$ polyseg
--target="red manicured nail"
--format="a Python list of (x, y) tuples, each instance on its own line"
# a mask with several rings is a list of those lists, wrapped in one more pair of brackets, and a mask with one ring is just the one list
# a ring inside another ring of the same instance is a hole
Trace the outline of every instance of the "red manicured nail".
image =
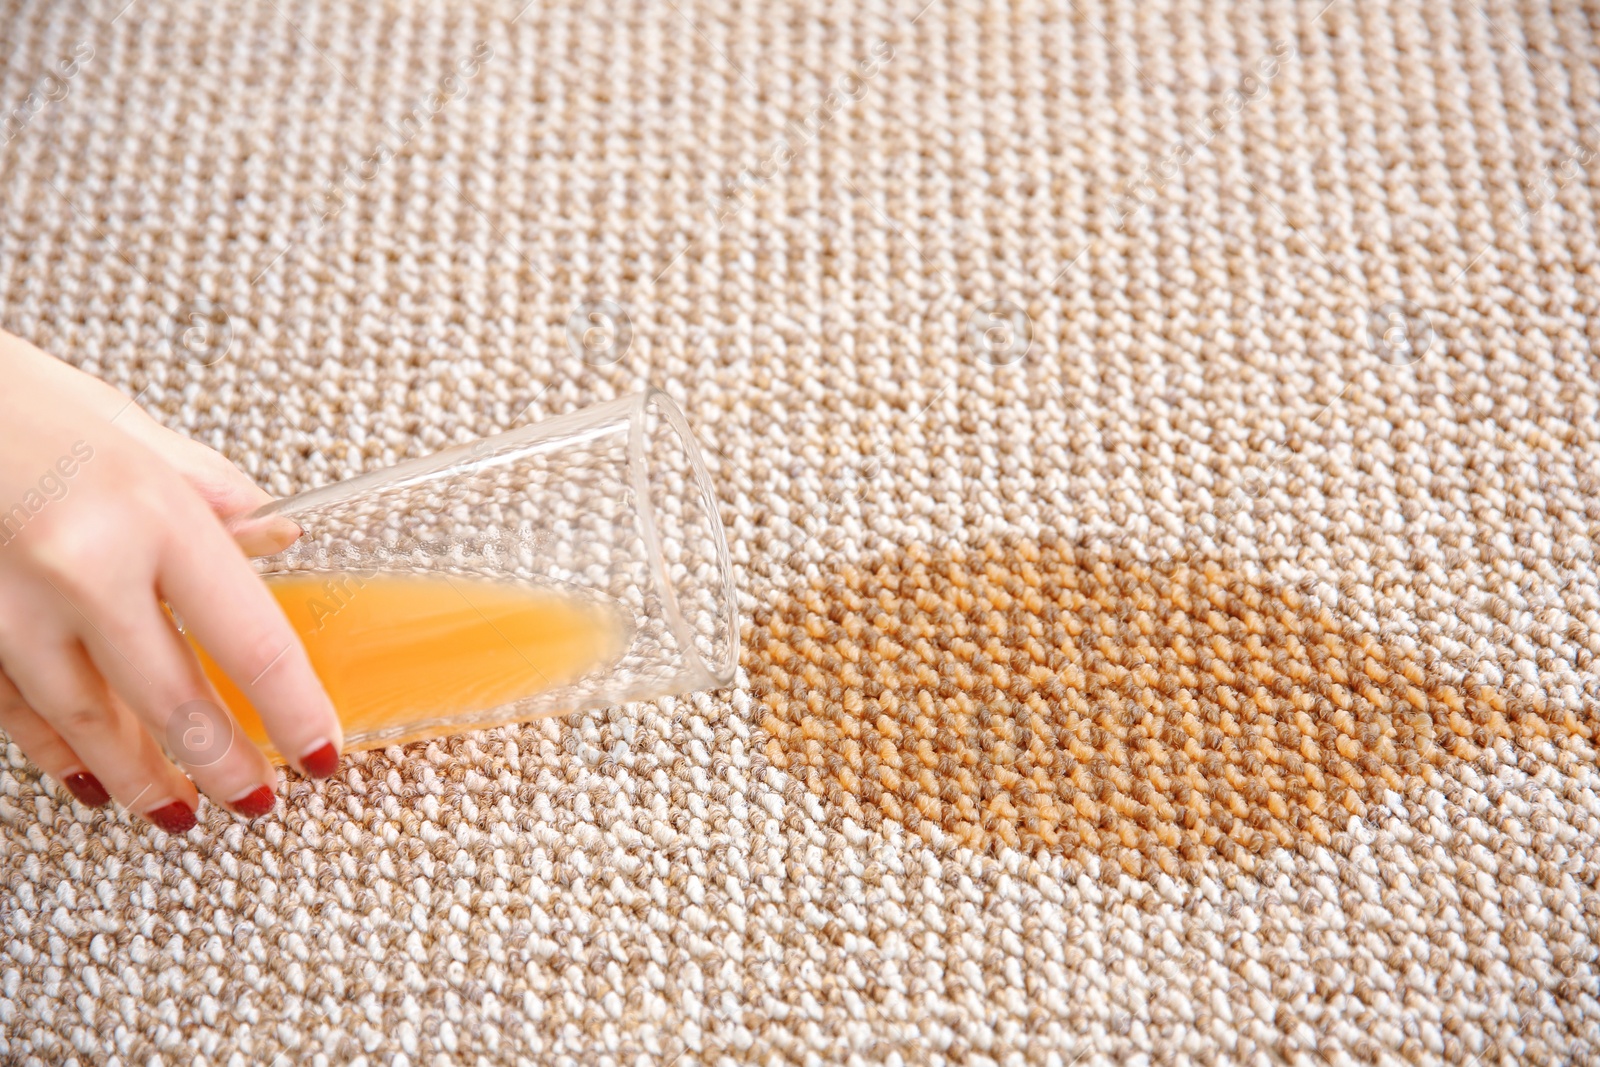
[(301, 761), (304, 771), (313, 778), (327, 778), (336, 772), (339, 762), (339, 753), (331, 743), (325, 743), (314, 750), (302, 756)]
[(193, 810), (181, 802), (175, 801), (149, 812), (144, 816), (151, 822), (166, 832), (172, 834), (182, 834), (195, 826), (197, 821)]
[(239, 814), (252, 818), (259, 817), (268, 813), (274, 808), (276, 801), (275, 793), (270, 787), (263, 785), (230, 802), (230, 806)]
[(80, 772), (65, 777), (62, 782), (76, 798), (85, 805), (96, 807), (106, 804), (109, 799), (109, 794), (98, 779), (92, 773)]

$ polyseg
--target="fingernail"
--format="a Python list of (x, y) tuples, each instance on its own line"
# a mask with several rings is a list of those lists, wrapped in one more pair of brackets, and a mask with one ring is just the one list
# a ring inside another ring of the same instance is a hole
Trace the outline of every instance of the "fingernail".
[(303, 531), (297, 524), (280, 516), (261, 518), (251, 516), (227, 523), (236, 540), (248, 555), (255, 556), (273, 555), (284, 550), (302, 535)]
[(274, 791), (268, 786), (262, 785), (228, 802), (237, 813), (250, 818), (255, 818), (267, 814), (275, 807), (276, 799)]
[(106, 804), (109, 799), (109, 794), (98, 779), (92, 774), (85, 771), (65, 776), (63, 783), (78, 800), (87, 806), (96, 807)]
[(315, 778), (325, 778), (334, 774), (338, 768), (339, 754), (331, 742), (322, 742), (301, 757), (301, 763), (305, 773)]
[(159, 808), (147, 812), (145, 818), (166, 832), (172, 834), (184, 834), (196, 825), (196, 817), (193, 809), (179, 801), (174, 801)]

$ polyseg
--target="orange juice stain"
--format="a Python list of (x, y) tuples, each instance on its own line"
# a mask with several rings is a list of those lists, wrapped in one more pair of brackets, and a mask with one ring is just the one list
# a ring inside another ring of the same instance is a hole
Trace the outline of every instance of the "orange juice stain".
[[(400, 743), (485, 724), (482, 712), (571, 683), (616, 661), (628, 644), (629, 626), (619, 611), (588, 597), (523, 583), (441, 573), (379, 573), (310, 571), (268, 576), (264, 579), (299, 636), (342, 721), (348, 749)], [(273, 750), (258, 715), (239, 689), (191, 637), (205, 672), (248, 736), (269, 753)]]

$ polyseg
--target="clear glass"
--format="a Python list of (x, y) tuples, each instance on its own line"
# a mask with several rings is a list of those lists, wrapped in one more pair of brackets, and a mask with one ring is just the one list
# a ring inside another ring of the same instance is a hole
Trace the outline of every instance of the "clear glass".
[[(287, 531), (294, 543), (256, 563), (296, 627), (345, 724), (347, 750), (373, 747), (574, 711), (725, 686), (734, 680), (739, 634), (729, 555), (709, 476), (684, 415), (666, 394), (653, 389), (279, 501), (243, 519), (234, 532), (259, 541), (263, 531)], [(249, 735), (276, 758), (251, 708), (202, 653), (202, 661)]]

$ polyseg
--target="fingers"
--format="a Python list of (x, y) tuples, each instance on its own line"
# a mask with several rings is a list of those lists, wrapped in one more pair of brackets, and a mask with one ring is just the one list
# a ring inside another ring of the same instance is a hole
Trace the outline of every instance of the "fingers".
[(160, 591), (191, 632), (256, 709), (275, 746), (312, 777), (327, 777), (336, 771), (343, 735), (336, 713), (299, 640), (273, 596), (241, 554), (237, 545), (215, 524), (200, 523), (189, 543), (171, 548), (159, 568)]
[(153, 735), (164, 742), (166, 750), (205, 793), (243, 815), (254, 817), (267, 813), (275, 804), (276, 773), (223, 707), (188, 646), (167, 615), (156, 607), (152, 590), (124, 596), (122, 613), (86, 634), (85, 643), (96, 668)]
[(136, 415), (126, 413), (118, 423), (127, 434), (149, 449), (186, 480), (219, 518), (226, 518), (252, 511), (272, 502), (273, 498), (222, 455), (209, 447), (165, 428), (139, 408)]
[(285, 549), (301, 535), (301, 529), (291, 521), (278, 516), (255, 517), (252, 513), (273, 502), (273, 498), (221, 454), (198, 442), (166, 429), (137, 408), (129, 411), (122, 424), (128, 434), (154, 452), (185, 480), (217, 517), (228, 522), (230, 530), (246, 553), (253, 556), (272, 555)]
[(106, 791), (122, 805), (171, 833), (183, 833), (194, 826), (197, 800), (194, 784), (167, 759), (144, 726), (112, 696), (79, 641), (67, 635), (38, 636), (24, 648), (0, 647), (0, 661), (21, 697), (57, 736), (69, 752), (76, 753)]
[(109, 794), (96, 776), (88, 770), (83, 761), (50, 725), (26, 704), (20, 693), (8, 677), (0, 672), (0, 727), (42, 771), (58, 780), (82, 803), (90, 807), (102, 806), (109, 802)]
[[(209, 793), (251, 815), (272, 805), (275, 774), (222, 709), (187, 644), (163, 615), (159, 597), (170, 587), (172, 604), (194, 621), (196, 636), (215, 649), (217, 662), (240, 678), (277, 744), (309, 770), (332, 773), (342, 739), (334, 712), (286, 620), (223, 526), (223, 520), (248, 517), (271, 499), (216, 452), (155, 425), (127, 396), (0, 332), (7, 387), (0, 390), (0, 468), (12, 506), (0, 551), (0, 667), (10, 678), (0, 697), (0, 720), (39, 763), (90, 798), (106, 794), (170, 830), (194, 825), (196, 786), (161, 751), (165, 742)], [(278, 551), (300, 533), (283, 522), (242, 527), (240, 540), (253, 551)], [(92, 448), (78, 431), (95, 426)]]

